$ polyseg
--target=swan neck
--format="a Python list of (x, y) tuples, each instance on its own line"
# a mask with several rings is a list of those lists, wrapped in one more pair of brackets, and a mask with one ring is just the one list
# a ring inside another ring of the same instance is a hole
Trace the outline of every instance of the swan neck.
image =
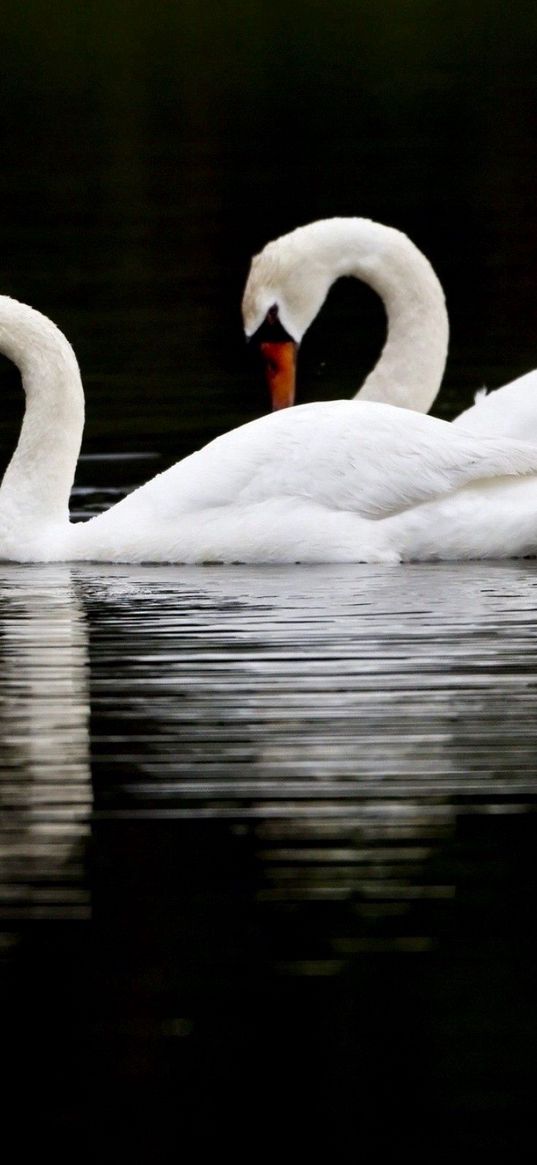
[(449, 329), (445, 301), (441, 286), (428, 260), (404, 234), (393, 228), (367, 220), (358, 218), (327, 220), (296, 231), (298, 245), (309, 245), (321, 275), (319, 287), (326, 278), (326, 289), (341, 276), (354, 276), (369, 285), (383, 300), (387, 318), (387, 336), (379, 361), (357, 394), (360, 399), (384, 402), (424, 412), (428, 411), (439, 389), (446, 361)]
[(382, 228), (374, 247), (354, 265), (352, 273), (367, 283), (383, 299), (387, 320), (387, 335), (379, 361), (356, 395), (359, 399), (383, 402), (422, 412), (428, 412), (439, 390), (446, 362), (449, 334), (448, 317), (442, 288), (429, 262), (405, 235), (391, 228)]
[(19, 540), (21, 531), (41, 533), (46, 529), (67, 522), (69, 497), (80, 447), (84, 420), (84, 401), (79, 369), (73, 350), (61, 332), (44, 316), (25, 305), (5, 297), (0, 297), (0, 351), (19, 368), (26, 399), (26, 407), (17, 447), (6, 470), (0, 489), (0, 555), (12, 537)]

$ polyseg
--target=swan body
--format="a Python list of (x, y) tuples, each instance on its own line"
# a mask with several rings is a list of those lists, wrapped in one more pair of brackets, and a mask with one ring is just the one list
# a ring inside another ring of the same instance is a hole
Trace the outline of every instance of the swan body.
[[(0, 557), (17, 561), (88, 560), (130, 562), (395, 562), (417, 558), (462, 557), (526, 553), (533, 526), (537, 549), (537, 477), (515, 484), (510, 478), (537, 473), (537, 448), (502, 438), (483, 439), (409, 408), (418, 396), (422, 409), (441, 375), (447, 347), (447, 319), (441, 290), (426, 260), (398, 232), (359, 220), (337, 219), (292, 233), (290, 247), (281, 240), (256, 260), (244, 294), (245, 331), (253, 335), (277, 302), (277, 319), (290, 344), (299, 340), (337, 274), (361, 274), (384, 295), (389, 320), (384, 360), (391, 372), (369, 378), (365, 393), (374, 399), (318, 403), (277, 412), (225, 434), (136, 490), (111, 509), (86, 523), (69, 522), (68, 501), (82, 434), (83, 392), (74, 351), (53, 323), (27, 306), (0, 296), (0, 349), (20, 367), (27, 404), (19, 441), (0, 488)], [(501, 499), (514, 497), (513, 485), (521, 486), (527, 517), (519, 549), (516, 535), (500, 545), (495, 510)], [(297, 293), (293, 275), (296, 251), (310, 254), (311, 277)], [(387, 392), (390, 376), (399, 387), (396, 407), (377, 399)], [(416, 382), (412, 382), (410, 331), (416, 341)], [(426, 315), (436, 337), (432, 354), (426, 343)], [(409, 260), (415, 273), (406, 291), (402, 273)], [(347, 238), (348, 259), (337, 261)]]
[(357, 403), (341, 401), (307, 405), (268, 415), (220, 437), (159, 476), (92, 521), (69, 527), (65, 544), (70, 558), (94, 558), (108, 561), (255, 562), (400, 561), (397, 532), (382, 520), (489, 475), (537, 472), (537, 449), (515, 442), (475, 440), (439, 420), (371, 402)]

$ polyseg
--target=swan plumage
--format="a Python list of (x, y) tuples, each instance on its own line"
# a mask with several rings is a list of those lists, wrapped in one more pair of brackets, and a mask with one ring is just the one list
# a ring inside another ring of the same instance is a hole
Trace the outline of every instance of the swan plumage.
[(260, 418), (220, 437), (160, 475), (97, 518), (70, 528), (70, 556), (116, 561), (251, 562), (397, 561), (400, 556), (396, 539), (387, 537), (384, 519), (491, 475), (537, 471), (537, 450), (519, 443), (468, 438), (445, 422), (373, 402), (338, 401), (304, 405)]
[(511, 382), (490, 392), (481, 389), (476, 395), (474, 404), (457, 416), (453, 423), (458, 426), (475, 435), (494, 436), (504, 436), (537, 444), (537, 370), (533, 370)]

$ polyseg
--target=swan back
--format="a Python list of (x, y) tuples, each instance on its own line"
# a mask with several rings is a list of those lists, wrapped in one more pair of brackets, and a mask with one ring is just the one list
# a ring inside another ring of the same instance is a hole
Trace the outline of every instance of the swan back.
[(537, 371), (533, 370), (508, 384), (489, 393), (484, 389), (476, 393), (475, 404), (455, 418), (453, 424), (477, 435), (511, 437), (537, 444)]

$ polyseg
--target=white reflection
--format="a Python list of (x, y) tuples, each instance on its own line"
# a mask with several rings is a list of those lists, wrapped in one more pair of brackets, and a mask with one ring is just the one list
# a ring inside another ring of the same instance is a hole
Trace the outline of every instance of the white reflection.
[(107, 796), (99, 817), (182, 820), (220, 819), (230, 831), (244, 830), (257, 860), (256, 893), (261, 912), (282, 917), (288, 909), (308, 913), (310, 903), (327, 903), (326, 919), (339, 915), (337, 933), (325, 936), (324, 950), (332, 949), (333, 959), (313, 959), (311, 973), (325, 974), (356, 952), (397, 948), (410, 954), (429, 949), (431, 910), (440, 924), (455, 896), (452, 866), (438, 859), (450, 849), (462, 813), (524, 812), (525, 799), (536, 792), (534, 724), (537, 710), (537, 639), (534, 628), (537, 579), (536, 563), (472, 563), (398, 567), (230, 568), (77, 565), (75, 577), (94, 631), (93, 733), (95, 776), (105, 767)]
[(366, 941), (359, 931), (380, 920), (410, 953), (424, 949), (425, 937), (411, 930), (416, 909), (433, 902), (436, 913), (448, 907), (456, 890), (437, 855), (450, 845), (462, 812), (518, 811), (512, 800), (535, 791), (535, 755), (527, 732), (537, 710), (537, 692), (529, 688), (537, 654), (534, 627), (537, 578), (535, 563), (486, 563), (394, 567), (216, 568), (149, 566), (76, 567), (87, 604), (95, 603), (122, 669), (113, 671), (113, 752), (109, 745), (111, 673), (105, 666), (95, 688), (95, 709), (104, 729), (97, 764), (121, 763), (127, 774), (119, 816), (163, 819), (218, 818), (252, 835), (260, 874), (258, 900), (277, 909), (307, 901), (346, 902), (356, 931), (343, 944)]
[(0, 749), (0, 917), (6, 921), (28, 918), (85, 918), (89, 910), (89, 894), (84, 867), (84, 854), (92, 802), (89, 757), (89, 683), (87, 626), (68, 565), (56, 564), (49, 566), (2, 566), (0, 573)]

